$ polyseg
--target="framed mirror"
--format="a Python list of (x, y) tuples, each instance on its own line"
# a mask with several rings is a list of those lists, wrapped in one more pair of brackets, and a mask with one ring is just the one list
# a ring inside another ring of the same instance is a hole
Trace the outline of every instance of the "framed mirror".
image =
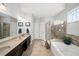
[(25, 25), (26, 26), (30, 26), (30, 22), (26, 22)]
[(21, 27), (23, 26), (23, 22), (18, 22), (18, 26)]

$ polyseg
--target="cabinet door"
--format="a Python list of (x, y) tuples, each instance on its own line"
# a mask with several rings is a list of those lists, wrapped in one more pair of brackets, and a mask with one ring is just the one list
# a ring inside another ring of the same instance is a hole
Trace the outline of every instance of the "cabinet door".
[(27, 39), (27, 48), (30, 44), (31, 40), (31, 36), (30, 35)]
[(24, 52), (27, 48), (27, 42), (26, 40), (23, 44), (23, 50)]
[(1, 22), (0, 24), (0, 40), (2, 37), (2, 33), (1, 28), (2, 30), (1, 26)]
[(23, 52), (23, 50), (22, 45), (19, 45), (10, 52), (5, 56), (21, 56)]
[(15, 56), (21, 56), (23, 52), (23, 48), (21, 44), (17, 47), (17, 51)]
[(17, 50), (19, 49), (15, 48), (7, 54), (5, 55), (8, 56), (16, 56)]
[(20, 50), (19, 51), (18, 56), (21, 56), (23, 52), (23, 50), (22, 46), (20, 46)]

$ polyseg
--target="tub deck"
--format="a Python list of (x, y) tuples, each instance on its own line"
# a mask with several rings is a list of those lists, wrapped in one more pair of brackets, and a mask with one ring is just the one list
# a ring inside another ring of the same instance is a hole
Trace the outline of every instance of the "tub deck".
[(55, 56), (79, 56), (79, 47), (73, 44), (69, 45), (64, 44), (64, 42), (61, 42), (51, 41), (51, 47), (50, 45), (52, 53), (54, 53)]

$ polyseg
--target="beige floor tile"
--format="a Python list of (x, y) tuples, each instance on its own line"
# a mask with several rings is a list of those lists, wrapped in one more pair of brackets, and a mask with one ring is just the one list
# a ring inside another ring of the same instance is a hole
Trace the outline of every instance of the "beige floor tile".
[(43, 40), (33, 40), (32, 43), (28, 48), (23, 54), (23, 56), (53, 56), (53, 55), (50, 49), (46, 49), (44, 42), (45, 43)]

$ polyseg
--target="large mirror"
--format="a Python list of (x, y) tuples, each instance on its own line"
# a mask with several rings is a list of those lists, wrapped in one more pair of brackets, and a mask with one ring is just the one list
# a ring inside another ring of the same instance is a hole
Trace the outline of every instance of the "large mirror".
[(16, 19), (13, 17), (7, 15), (0, 12), (0, 39), (6, 38), (7, 37), (12, 36), (16, 34), (17, 34), (17, 19)]

